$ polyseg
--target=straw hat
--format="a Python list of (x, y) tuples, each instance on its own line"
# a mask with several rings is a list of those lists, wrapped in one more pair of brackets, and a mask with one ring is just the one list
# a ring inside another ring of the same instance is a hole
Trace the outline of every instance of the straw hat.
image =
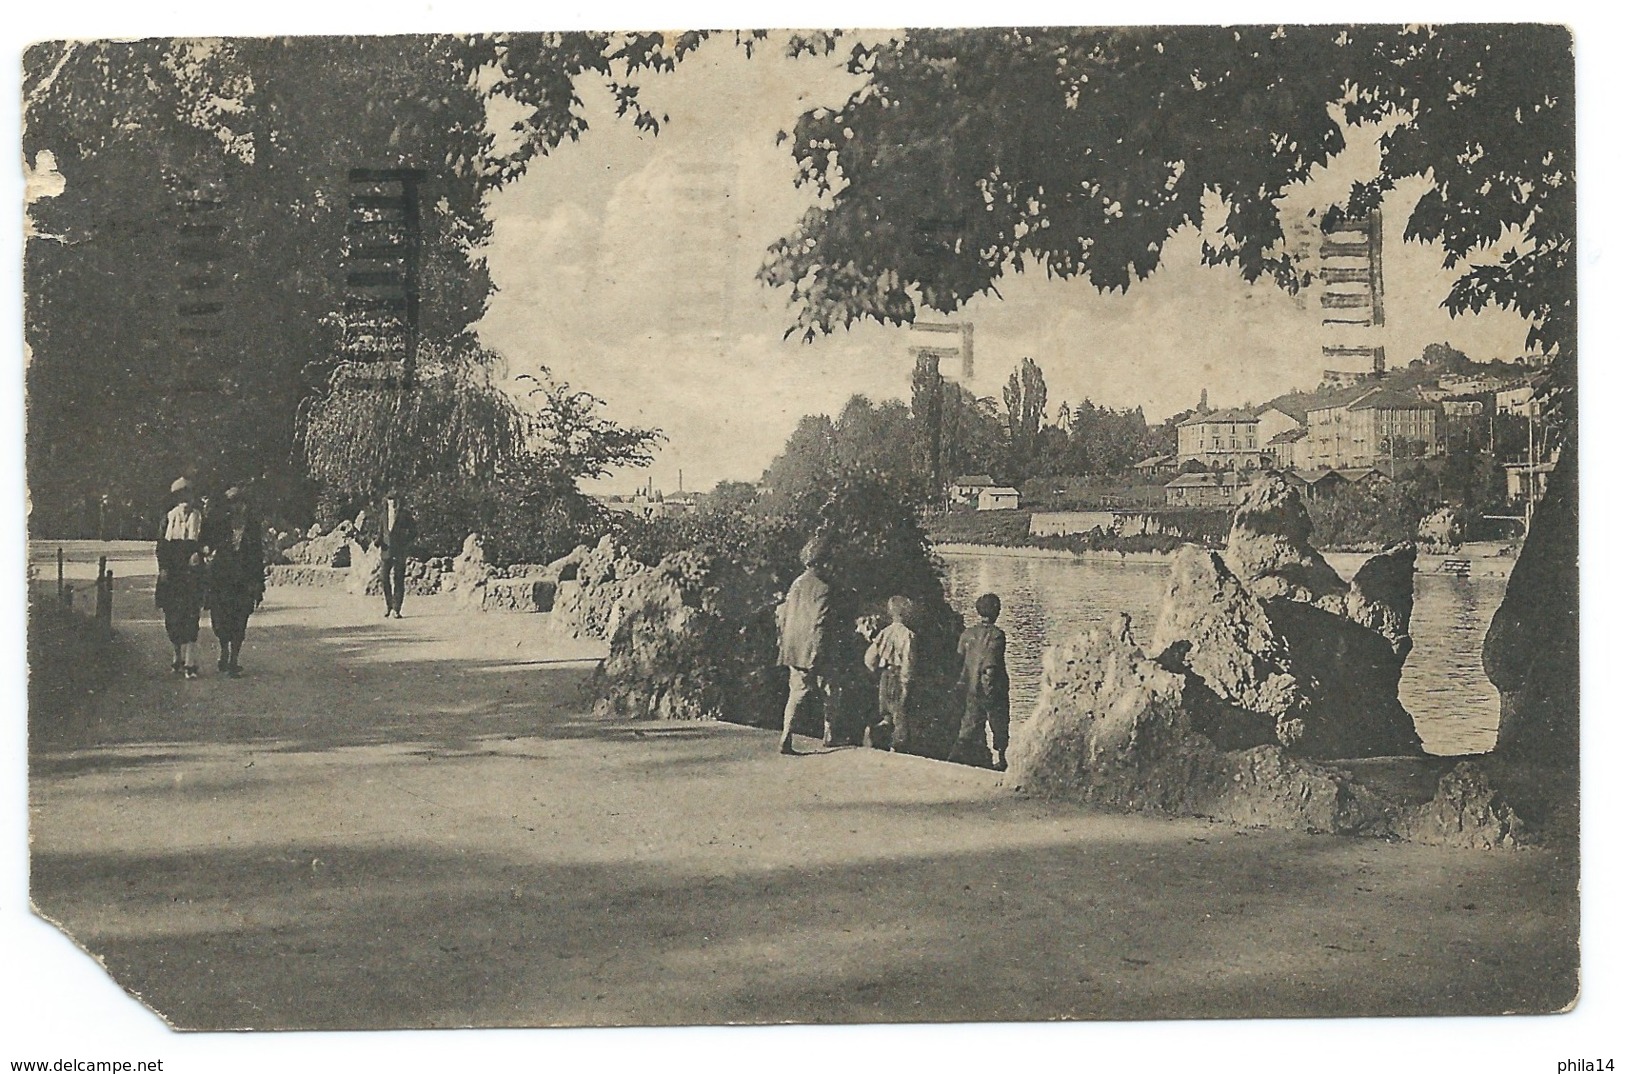
[(175, 480), (170, 487), (170, 493), (177, 493), (187, 489), (191, 486), (189, 482), (184, 476)]

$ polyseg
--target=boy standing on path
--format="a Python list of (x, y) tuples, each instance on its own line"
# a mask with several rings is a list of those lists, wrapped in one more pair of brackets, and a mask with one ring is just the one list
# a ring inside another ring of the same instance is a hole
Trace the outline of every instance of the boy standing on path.
[(1009, 734), (1009, 683), (1005, 660), (1006, 636), (995, 624), (1002, 608), (1001, 600), (995, 593), (978, 597), (974, 607), (981, 620), (963, 630), (958, 646), (961, 663), (961, 683), (965, 691), (965, 711), (951, 759), (965, 763), (979, 763), (979, 754), (985, 743), (985, 726), (991, 725), (993, 734), (992, 768), (1005, 771)]
[(895, 752), (906, 752), (910, 738), (909, 710), (911, 689), (916, 670), (915, 634), (905, 623), (910, 607), (907, 597), (893, 595), (887, 603), (892, 622), (875, 637), (865, 656), (865, 662), (869, 669), (880, 673), (878, 702), (880, 727), (890, 731), (891, 749)]

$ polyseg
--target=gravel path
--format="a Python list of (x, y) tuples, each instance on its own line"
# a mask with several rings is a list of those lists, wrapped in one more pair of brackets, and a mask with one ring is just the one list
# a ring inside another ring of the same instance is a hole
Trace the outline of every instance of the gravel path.
[(409, 599), (403, 621), (384, 621), (381, 603), (323, 590), (274, 589), (251, 625), (242, 679), (175, 680), (144, 579), (126, 576), (118, 599), (120, 676), (73, 713), (31, 713), (29, 802), (34, 904), (179, 1028), (318, 1028), (1221, 1017), (1246, 1015), (1473, 1014), (1560, 1009), (1574, 997), (1578, 910), (1573, 852), (1472, 853), (1102, 813), (1012, 796), (991, 773), (852, 748), (779, 758), (772, 733), (720, 724), (635, 724), (592, 719), (580, 692), (598, 652), (550, 637), (544, 616), (457, 613), (444, 598)]

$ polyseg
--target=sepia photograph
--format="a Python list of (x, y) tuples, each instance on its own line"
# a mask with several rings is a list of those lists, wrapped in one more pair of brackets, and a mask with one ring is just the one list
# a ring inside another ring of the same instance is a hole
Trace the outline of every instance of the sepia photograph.
[(1472, 1053), (1485, 1069), (1612, 1071), (1599, 997), (1618, 995), (1610, 945), (1590, 943), (1612, 867), (1597, 689), (1581, 703), (1583, 573), (1588, 676), (1597, 651), (1591, 525), (1611, 511), (1600, 336), (1582, 329), (1584, 195), (1587, 34), (1527, 6), (1512, 20), (1283, 21), (1214, 9), (1163, 24), (1121, 24), (1123, 9), (1076, 9), (1018, 26), (916, 14), (893, 29), (628, 30), (580, 11), (545, 30), (534, 12), (467, 12), (454, 30), (399, 20), (241, 32), (128, 32), (130, 20), (26, 38), (14, 52), (21, 162), (13, 525), (18, 553), (7, 931), (83, 1010), (22, 1034), (10, 1069), (438, 1069), (489, 1054), (567, 1065), (781, 1056), (782, 1065), (1040, 1062), (1194, 1066), (1213, 1042), (1267, 1051), (1221, 1069), (1356, 1069)]

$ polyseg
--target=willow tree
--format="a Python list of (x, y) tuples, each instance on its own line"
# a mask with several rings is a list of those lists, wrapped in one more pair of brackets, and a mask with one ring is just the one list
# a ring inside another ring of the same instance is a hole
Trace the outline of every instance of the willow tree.
[[(948, 315), (1013, 271), (1081, 279), (1103, 291), (1127, 289), (1159, 267), (1169, 237), (1188, 227), (1204, 234), (1203, 260), (1296, 289), (1308, 278), (1284, 239), (1276, 203), (1346, 146), (1346, 130), (1363, 125), (1380, 132), (1378, 174), (1334, 196), (1330, 216), (1364, 213), (1401, 180), (1422, 176), (1429, 188), (1406, 220), (1406, 239), (1437, 242), (1443, 270), (1455, 277), (1444, 305), (1454, 314), (1500, 305), (1529, 319), (1528, 345), (1556, 350), (1554, 406), (1572, 431), (1576, 349), (1574, 66), (1570, 33), (1552, 25), (923, 30), (850, 47), (848, 66), (863, 82), (843, 105), (804, 113), (791, 136), (801, 184), (823, 196), (794, 231), (772, 246), (760, 276), (788, 290), (797, 312), (791, 330), (810, 338), (861, 320), (908, 324), (922, 309)], [(1575, 447), (1570, 437), (1486, 646), (1486, 667), (1504, 693), (1502, 749), (1573, 765), (1578, 721)]]
[[(609, 85), (622, 113), (647, 129), (661, 121), (637, 102), (639, 76), (669, 67), (700, 41), (701, 35), (573, 34), (50, 42), (30, 47), (24, 59), (24, 153), (32, 165), (61, 176), (62, 193), (34, 201), (25, 260), (27, 335), (33, 358), (28, 377), (28, 458), (37, 528), (71, 528), (79, 501), (102, 494), (141, 504), (183, 470), (230, 480), (261, 476), (282, 487), (298, 482), (303, 456), (296, 442), (302, 405), (331, 388), (342, 348), (346, 224), (352, 168), (422, 170), (421, 333), (445, 355), (477, 356), (471, 333), (492, 290), (481, 250), (490, 233), (484, 198), (588, 125), (577, 85), (591, 79)], [(444, 401), (356, 401), (353, 427), (368, 429), (367, 406), (431, 412)], [(498, 103), (514, 128), (494, 138), (487, 121)], [(480, 384), (472, 374), (430, 388)]]

